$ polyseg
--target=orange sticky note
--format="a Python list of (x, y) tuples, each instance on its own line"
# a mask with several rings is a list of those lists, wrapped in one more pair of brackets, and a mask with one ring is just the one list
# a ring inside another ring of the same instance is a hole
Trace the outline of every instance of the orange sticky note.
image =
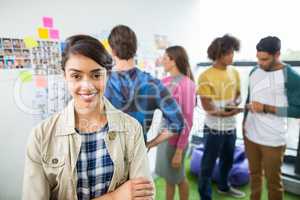
[(40, 39), (49, 39), (49, 30), (45, 28), (38, 28), (38, 34)]
[(35, 83), (37, 88), (43, 88), (47, 87), (47, 81), (45, 76), (41, 75), (37, 75), (35, 78)]

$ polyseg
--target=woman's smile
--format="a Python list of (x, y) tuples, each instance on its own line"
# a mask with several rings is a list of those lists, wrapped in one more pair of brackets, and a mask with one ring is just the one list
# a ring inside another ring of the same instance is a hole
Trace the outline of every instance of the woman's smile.
[(85, 92), (83, 93), (79, 92), (78, 95), (80, 96), (81, 100), (86, 101), (84, 102), (89, 103), (91, 102), (98, 96), (98, 92), (87, 93)]

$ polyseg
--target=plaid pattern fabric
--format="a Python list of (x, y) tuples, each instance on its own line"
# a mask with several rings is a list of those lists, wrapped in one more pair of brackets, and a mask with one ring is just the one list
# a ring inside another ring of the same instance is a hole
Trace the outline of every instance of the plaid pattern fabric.
[(151, 125), (154, 112), (157, 108), (161, 110), (167, 123), (168, 129), (174, 133), (180, 134), (184, 126), (183, 117), (179, 106), (166, 87), (159, 80), (154, 78), (150, 74), (143, 72), (137, 68), (134, 68), (130, 70), (122, 72), (112, 71), (106, 86), (105, 96), (114, 106), (138, 120), (142, 126), (146, 141), (146, 135)]
[(90, 133), (79, 133), (81, 137), (82, 141), (81, 147), (79, 155), (76, 166), (77, 170), (78, 179), (77, 184), (77, 195), (79, 200), (88, 200), (93, 198), (98, 197), (106, 193), (110, 184), (113, 174), (114, 168), (113, 163), (109, 154), (107, 148), (105, 144), (104, 138), (108, 131), (108, 125), (107, 125), (98, 132)]

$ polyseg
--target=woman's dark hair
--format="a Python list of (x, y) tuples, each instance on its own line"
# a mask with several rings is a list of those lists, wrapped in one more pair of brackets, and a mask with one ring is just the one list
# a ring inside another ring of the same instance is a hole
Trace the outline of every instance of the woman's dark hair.
[(165, 50), (167, 55), (168, 55), (171, 60), (175, 60), (174, 61), (179, 71), (183, 74), (187, 76), (192, 80), (194, 81), (194, 78), (190, 67), (189, 60), (188, 56), (185, 50), (182, 46), (171, 46)]
[(267, 52), (268, 53), (272, 55), (275, 55), (279, 50), (280, 52), (281, 46), (281, 41), (278, 37), (274, 36), (267, 36), (269, 37), (262, 38), (256, 46), (257, 51)]
[(214, 61), (229, 53), (233, 51), (239, 51), (240, 47), (240, 43), (238, 39), (234, 37), (227, 34), (222, 37), (219, 37), (213, 40), (213, 41), (210, 45), (207, 50), (208, 58)]
[(91, 59), (103, 67), (108, 71), (110, 71), (113, 65), (112, 64), (112, 59), (111, 57), (102, 44), (99, 40), (90, 36), (86, 35), (75, 35), (66, 39), (62, 55), (62, 70), (65, 71), (65, 65), (67, 61), (70, 57), (70, 55), (82, 55)]
[(119, 59), (126, 60), (128, 60), (134, 57), (136, 53), (137, 49), (137, 38), (135, 32), (127, 26), (123, 25), (119, 25), (115, 27), (114, 27), (111, 32), (108, 38), (108, 41), (111, 48)]

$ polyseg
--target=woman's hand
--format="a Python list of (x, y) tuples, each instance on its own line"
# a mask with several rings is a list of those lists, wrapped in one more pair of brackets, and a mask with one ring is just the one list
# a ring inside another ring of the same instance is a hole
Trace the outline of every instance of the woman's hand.
[(138, 178), (130, 180), (129, 180), (123, 184), (117, 189), (113, 192), (112, 193), (112, 200), (121, 200), (119, 199), (126, 200), (153, 200), (154, 192), (154, 188), (152, 184), (152, 182), (145, 178)]
[(169, 132), (168, 130), (165, 130), (163, 131), (156, 136), (155, 138), (150, 141), (146, 143), (146, 148), (147, 146), (148, 151), (152, 148), (169, 139), (173, 136), (174, 136), (174, 134)]
[(177, 149), (172, 159), (171, 167), (172, 165), (172, 167), (177, 169), (181, 167), (182, 155), (183, 153), (181, 149)]

